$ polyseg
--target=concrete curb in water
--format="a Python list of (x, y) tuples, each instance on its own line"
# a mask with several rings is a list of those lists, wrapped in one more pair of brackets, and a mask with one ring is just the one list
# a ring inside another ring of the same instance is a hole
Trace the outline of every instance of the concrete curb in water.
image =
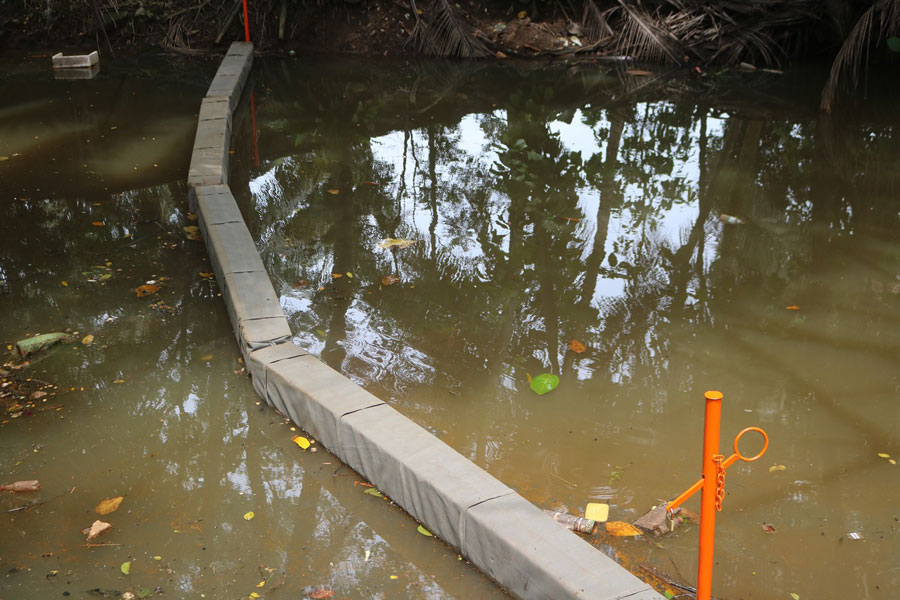
[(558, 600), (566, 598), (589, 598), (601, 600), (659, 600), (662, 596), (607, 556), (555, 522), (535, 506), (418, 425), (291, 342), (292, 334), (276, 294), (227, 182), (232, 115), (252, 65), (253, 44), (236, 42), (229, 48), (201, 105), (188, 179), (191, 210), (198, 214), (200, 227), (242, 353), (256, 392), (270, 405), (286, 415), (499, 584), (520, 598)]

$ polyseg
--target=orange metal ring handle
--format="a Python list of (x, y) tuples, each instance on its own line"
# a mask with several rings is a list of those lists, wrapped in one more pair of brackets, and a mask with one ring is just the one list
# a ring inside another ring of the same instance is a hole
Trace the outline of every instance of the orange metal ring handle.
[[(747, 427), (738, 433), (734, 440), (734, 444), (733, 446), (735, 455), (741, 460), (747, 462), (752, 462), (757, 460), (763, 456), (767, 449), (769, 442), (768, 436), (764, 430), (758, 427)], [(756, 456), (746, 457), (739, 452), (739, 443), (742, 436), (751, 431), (757, 432), (763, 436), (764, 443), (762, 448)]]

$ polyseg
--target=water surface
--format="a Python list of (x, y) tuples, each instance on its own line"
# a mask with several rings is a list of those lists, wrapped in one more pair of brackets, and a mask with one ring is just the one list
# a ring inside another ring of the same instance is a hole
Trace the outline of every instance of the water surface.
[[(673, 498), (698, 478), (704, 390), (724, 392), (723, 452), (745, 425), (762, 426), (772, 441), (764, 459), (728, 470), (723, 513), (719, 515), (714, 593), (720, 598), (880, 598), (900, 583), (897, 511), (888, 494), (900, 472), (882, 453), (897, 458), (900, 267), (897, 90), (879, 91), (850, 111), (828, 118), (815, 110), (822, 73), (799, 71), (785, 76), (717, 74), (695, 79), (669, 74), (635, 77), (594, 63), (563, 66), (272, 61), (255, 64), (255, 113), (238, 129), (233, 184), (300, 344), (426, 428), (539, 506), (579, 513), (589, 501), (609, 501), (613, 519), (631, 521), (661, 498)], [(592, 543), (637, 571), (643, 563), (693, 585), (698, 528), (688, 527), (658, 542), (595, 537)], [(529, 378), (543, 373), (559, 376), (559, 388), (541, 397), (529, 390)], [(416, 241), (407, 248), (378, 248), (388, 238)], [(760, 443), (748, 436), (743, 452), (754, 455)]]

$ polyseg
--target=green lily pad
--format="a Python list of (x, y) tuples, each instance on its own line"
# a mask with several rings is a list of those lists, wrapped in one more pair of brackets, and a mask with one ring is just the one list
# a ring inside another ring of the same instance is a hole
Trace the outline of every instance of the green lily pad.
[(131, 566), (131, 561), (127, 561), (123, 563), (122, 564), (120, 568), (121, 572), (125, 575), (129, 575)]
[(557, 375), (544, 373), (533, 378), (530, 384), (532, 390), (539, 395), (545, 394), (555, 389), (559, 384), (559, 378)]

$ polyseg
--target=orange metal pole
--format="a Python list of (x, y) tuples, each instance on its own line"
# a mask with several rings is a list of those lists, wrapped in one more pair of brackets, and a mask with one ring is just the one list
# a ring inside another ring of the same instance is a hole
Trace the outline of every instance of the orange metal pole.
[(248, 15), (248, 11), (247, 0), (243, 0), (243, 13), (244, 19), (245, 41), (250, 42), (249, 24)]
[(705, 396), (705, 413), (704, 438), (702, 456), (702, 468), (703, 484), (701, 492), (701, 507), (699, 543), (697, 589), (696, 600), (710, 600), (713, 562), (715, 530), (717, 478), (718, 466), (714, 458), (719, 452), (721, 409), (723, 394), (717, 391), (706, 391)]

